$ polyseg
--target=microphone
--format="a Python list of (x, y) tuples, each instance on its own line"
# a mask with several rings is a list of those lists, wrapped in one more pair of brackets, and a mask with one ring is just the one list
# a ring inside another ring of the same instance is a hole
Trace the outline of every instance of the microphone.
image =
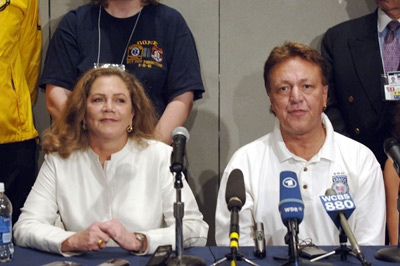
[(302, 199), (298, 182), (297, 176), (294, 172), (288, 171), (284, 171), (280, 173), (280, 196), (279, 209), (283, 223), (288, 228), (288, 232), (285, 237), (285, 241), (289, 246), (289, 252), (291, 259), (298, 263), (298, 239), (299, 225), (303, 219), (304, 215), (304, 204)]
[(326, 190), (325, 195), (320, 197), (323, 203), (326, 210), (338, 228), (340, 226), (345, 233), (349, 240), (357, 257), (363, 264), (368, 265), (369, 262), (367, 262), (349, 225), (347, 219), (352, 213), (356, 207), (349, 193), (337, 194), (335, 190), (331, 188)]
[(228, 178), (226, 190), (225, 198), (229, 211), (231, 211), (230, 234), (230, 245), (232, 253), (232, 258), (236, 263), (236, 257), (239, 244), (238, 245), (239, 239), (239, 212), (244, 204), (246, 200), (245, 187), (242, 171), (238, 169), (234, 169), (230, 174)]
[(184, 158), (186, 141), (188, 140), (190, 136), (189, 133), (186, 128), (182, 127), (176, 127), (172, 132), (171, 137), (173, 141), (172, 148), (173, 146), (173, 151), (171, 155), (171, 164), (170, 169), (172, 172), (179, 173), (183, 171), (184, 167)]
[(266, 255), (266, 245), (264, 231), (264, 227), (262, 222), (257, 222), (254, 227), (255, 234), (254, 238), (255, 244), (254, 251), (254, 255), (259, 258), (264, 258)]
[(400, 176), (400, 166), (399, 168), (400, 162), (400, 149), (399, 144), (397, 140), (393, 138), (389, 138), (385, 140), (383, 146), (385, 154), (393, 161), (393, 166), (396, 171), (397, 175)]
[(297, 176), (294, 172), (288, 171), (284, 171), (280, 173), (280, 193), (279, 212), (280, 210), (282, 220), (286, 227), (287, 227), (290, 220), (296, 220), (299, 225), (303, 219), (304, 215), (304, 203), (303, 203), (298, 183)]

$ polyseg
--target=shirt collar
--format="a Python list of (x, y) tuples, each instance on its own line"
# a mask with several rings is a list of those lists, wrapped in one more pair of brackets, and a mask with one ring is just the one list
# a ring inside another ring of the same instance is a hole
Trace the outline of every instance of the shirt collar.
[[(323, 145), (319, 151), (309, 162), (313, 162), (318, 161), (323, 158), (332, 161), (334, 160), (334, 132), (333, 127), (327, 116), (322, 112), (321, 117), (322, 123), (326, 130), (326, 136), (325, 141)], [(290, 152), (287, 148), (283, 140), (282, 135), (280, 129), (280, 125), (279, 120), (275, 117), (275, 121), (273, 133), (273, 144), (278, 158), (281, 163), (286, 160), (293, 159), (297, 161), (302, 161), (306, 162), (306, 160)]]
[[(134, 143), (134, 141), (129, 138), (128, 138), (127, 142), (121, 150), (117, 152), (112, 154), (110, 160), (106, 160), (108, 161), (117, 160), (122, 158), (125, 157), (128, 152), (133, 149)], [(99, 158), (98, 154), (94, 152), (92, 148), (89, 145), (88, 147), (88, 151), (89, 157), (93, 159), (94, 161), (99, 162)]]
[[(385, 29), (389, 22), (393, 21), (392, 20), (386, 13), (379, 8), (378, 9), (378, 15), (377, 28), (379, 33), (382, 33)], [(399, 21), (400, 23), (400, 20), (398, 20)]]

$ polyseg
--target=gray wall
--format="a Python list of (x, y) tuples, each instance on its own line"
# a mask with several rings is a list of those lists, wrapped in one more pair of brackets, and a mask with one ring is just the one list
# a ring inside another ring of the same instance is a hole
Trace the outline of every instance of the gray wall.
[[(187, 157), (189, 173), (189, 182), (198, 202), (200, 208), (210, 226), (209, 245), (214, 244), (214, 213), (220, 176), (234, 151), (245, 144), (269, 132), (273, 126), (273, 117), (269, 113), (269, 101), (264, 89), (262, 72), (264, 63), (271, 49), (287, 40), (300, 42), (318, 49), (324, 32), (330, 27), (348, 19), (355, 18), (374, 11), (375, 7), (375, 0), (161, 0), (161, 2), (175, 8), (182, 13), (194, 35), (198, 50), (206, 92), (201, 100), (197, 101), (186, 124), (191, 136), (187, 146)], [(63, 14), (90, 0), (39, 0), (43, 35), (43, 59), (51, 35)], [(50, 119), (45, 106), (45, 94), (41, 91), (34, 110), (37, 129), (41, 132), (50, 125)], [(42, 154), (39, 163), (43, 161)]]

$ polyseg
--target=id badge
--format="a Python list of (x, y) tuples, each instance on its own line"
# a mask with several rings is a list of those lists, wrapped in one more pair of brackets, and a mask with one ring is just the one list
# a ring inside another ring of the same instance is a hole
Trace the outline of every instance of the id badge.
[(395, 101), (400, 99), (400, 71), (395, 71), (391, 72), (388, 72), (386, 75), (382, 75), (382, 79), (384, 100), (389, 101)]

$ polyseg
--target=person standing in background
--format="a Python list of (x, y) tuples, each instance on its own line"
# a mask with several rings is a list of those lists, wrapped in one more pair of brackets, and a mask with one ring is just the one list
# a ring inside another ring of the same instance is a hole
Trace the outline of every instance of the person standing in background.
[(53, 119), (57, 119), (77, 81), (82, 74), (97, 65), (112, 64), (125, 67), (127, 71), (134, 74), (143, 85), (148, 95), (156, 108), (159, 121), (155, 130), (156, 135), (167, 144), (171, 144), (171, 131), (185, 122), (193, 106), (193, 101), (201, 98), (204, 91), (200, 70), (199, 61), (194, 40), (189, 28), (181, 15), (175, 10), (154, 0), (92, 0), (90, 4), (84, 5), (66, 14), (58, 26), (53, 36), (48, 49), (43, 74), (39, 85), (46, 89), (46, 100), (47, 108)]
[(1, 89), (0, 100), (0, 181), (5, 183), (5, 192), (12, 202), (13, 208), (12, 223), (16, 222), (28, 194), (36, 179), (37, 171), (37, 161), (36, 154), (38, 133), (35, 128), (34, 123), (32, 109), (37, 97), (37, 83), (39, 74), (41, 57), (41, 43), (42, 39), (37, 0), (0, 0), (0, 85)]
[[(329, 99), (326, 112), (334, 127), (335, 131), (346, 135), (364, 144), (372, 150), (383, 168), (387, 158), (383, 150), (383, 141), (390, 136), (392, 126), (390, 121), (393, 108), (393, 103), (384, 100), (383, 95), (382, 75), (392, 71), (398, 71), (399, 56), (393, 57), (385, 56), (386, 37), (390, 31), (389, 24), (392, 20), (397, 25), (400, 17), (400, 0), (376, 0), (378, 8), (375, 12), (359, 18), (347, 21), (329, 29), (324, 36), (321, 47), (321, 53), (330, 65), (329, 88)], [(400, 30), (395, 28), (395, 35), (397, 42), (400, 37)], [(393, 58), (396, 62), (388, 62)]]

